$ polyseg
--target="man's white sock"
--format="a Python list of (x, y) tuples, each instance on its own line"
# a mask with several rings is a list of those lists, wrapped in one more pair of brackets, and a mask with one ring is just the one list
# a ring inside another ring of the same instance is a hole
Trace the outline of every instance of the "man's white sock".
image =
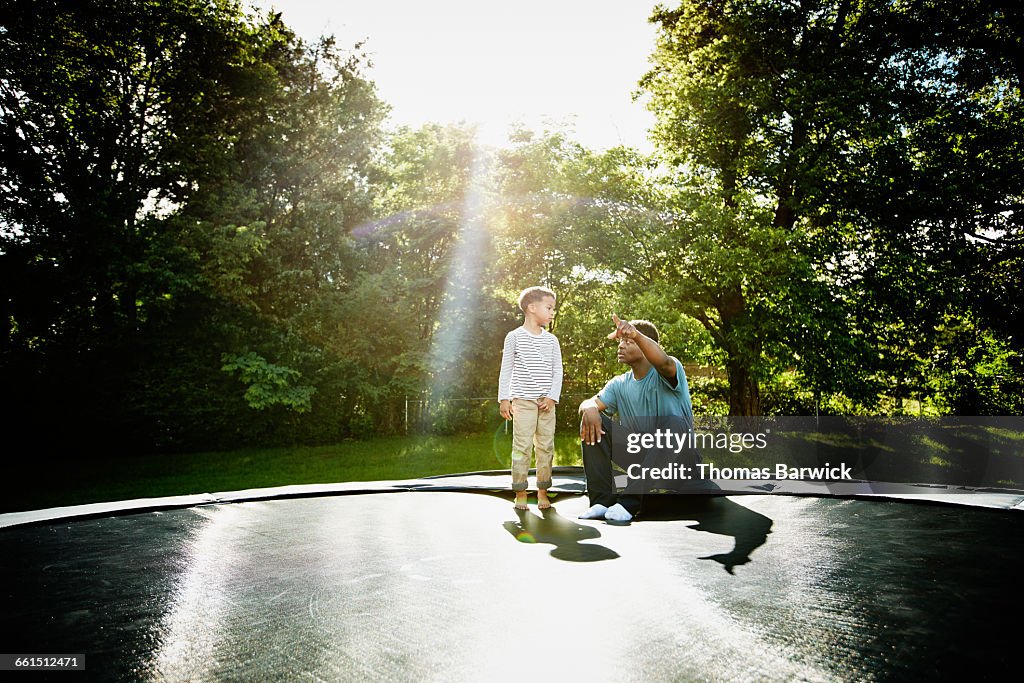
[(595, 504), (578, 516), (579, 519), (603, 519), (608, 509), (605, 505)]
[(626, 522), (632, 520), (632, 515), (620, 504), (617, 503), (606, 510), (604, 516), (606, 520)]

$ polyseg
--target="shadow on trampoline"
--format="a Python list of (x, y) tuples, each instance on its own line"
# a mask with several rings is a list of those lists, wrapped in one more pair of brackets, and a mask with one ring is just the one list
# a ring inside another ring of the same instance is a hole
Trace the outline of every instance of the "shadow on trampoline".
[[(698, 558), (717, 562), (730, 574), (734, 574), (734, 567), (749, 563), (751, 553), (765, 543), (774, 521), (764, 515), (749, 509), (723, 496), (665, 495), (647, 495), (642, 516), (643, 523), (691, 520), (696, 522), (685, 526), (695, 531), (731, 537), (735, 544), (731, 551)], [(532, 511), (516, 510), (518, 521), (505, 521), (501, 526), (521, 543), (555, 545), (550, 554), (553, 558), (574, 562), (592, 562), (620, 558), (618, 553), (602, 545), (582, 542), (601, 538), (602, 534), (597, 526), (579, 524), (562, 516), (553, 507), (536, 513)]]
[(647, 496), (643, 517), (644, 523), (655, 521), (696, 520), (688, 528), (702, 532), (732, 537), (735, 543), (732, 551), (700, 557), (701, 560), (712, 560), (722, 565), (729, 574), (734, 574), (734, 567), (749, 563), (751, 553), (765, 543), (773, 525), (773, 520), (766, 516), (741, 505), (723, 496), (663, 495)]
[(540, 515), (523, 510), (515, 510), (519, 522), (509, 521), (503, 522), (503, 527), (520, 542), (532, 544), (537, 543), (555, 545), (550, 555), (557, 559), (575, 562), (590, 562), (614, 559), (620, 557), (618, 553), (602, 545), (580, 542), (602, 537), (600, 531), (596, 527), (578, 524), (558, 514), (557, 510), (553, 507), (540, 511)]

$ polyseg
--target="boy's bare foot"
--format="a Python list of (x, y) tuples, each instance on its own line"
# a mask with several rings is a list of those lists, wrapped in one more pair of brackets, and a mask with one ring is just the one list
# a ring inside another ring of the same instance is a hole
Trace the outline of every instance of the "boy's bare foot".
[(524, 491), (518, 492), (518, 490), (515, 494), (515, 509), (520, 510), (528, 510), (527, 499), (527, 493)]
[(547, 490), (538, 490), (537, 497), (537, 503), (539, 509), (548, 509), (552, 507), (551, 503), (547, 496)]

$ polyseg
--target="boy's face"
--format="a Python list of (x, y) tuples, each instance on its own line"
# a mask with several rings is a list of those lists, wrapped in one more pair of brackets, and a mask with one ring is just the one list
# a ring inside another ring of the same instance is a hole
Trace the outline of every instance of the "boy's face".
[(550, 324), (554, 317), (555, 313), (555, 299), (549, 296), (545, 296), (544, 298), (527, 306), (528, 311), (532, 314), (539, 325), (546, 326)]

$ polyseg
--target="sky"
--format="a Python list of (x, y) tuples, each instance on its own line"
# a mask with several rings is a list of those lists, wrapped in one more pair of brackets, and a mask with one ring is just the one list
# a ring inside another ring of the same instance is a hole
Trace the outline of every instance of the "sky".
[(654, 46), (655, 26), (646, 21), (657, 3), (651, 0), (523, 0), (496, 2), (492, 0), (249, 0), (256, 8), (281, 10), (283, 21), (305, 39), (313, 40), (322, 34), (334, 34), (343, 49), (363, 40), (372, 65), (367, 75), (377, 84), (380, 96), (392, 107), (391, 124), (417, 126), (427, 122), (478, 124), (478, 139), (485, 144), (503, 146), (509, 125), (516, 120), (536, 130), (547, 125), (570, 125), (577, 140), (589, 148), (602, 149), (623, 144), (651, 151), (647, 133), (654, 120), (641, 101), (631, 100), (639, 79), (648, 70), (648, 57)]

